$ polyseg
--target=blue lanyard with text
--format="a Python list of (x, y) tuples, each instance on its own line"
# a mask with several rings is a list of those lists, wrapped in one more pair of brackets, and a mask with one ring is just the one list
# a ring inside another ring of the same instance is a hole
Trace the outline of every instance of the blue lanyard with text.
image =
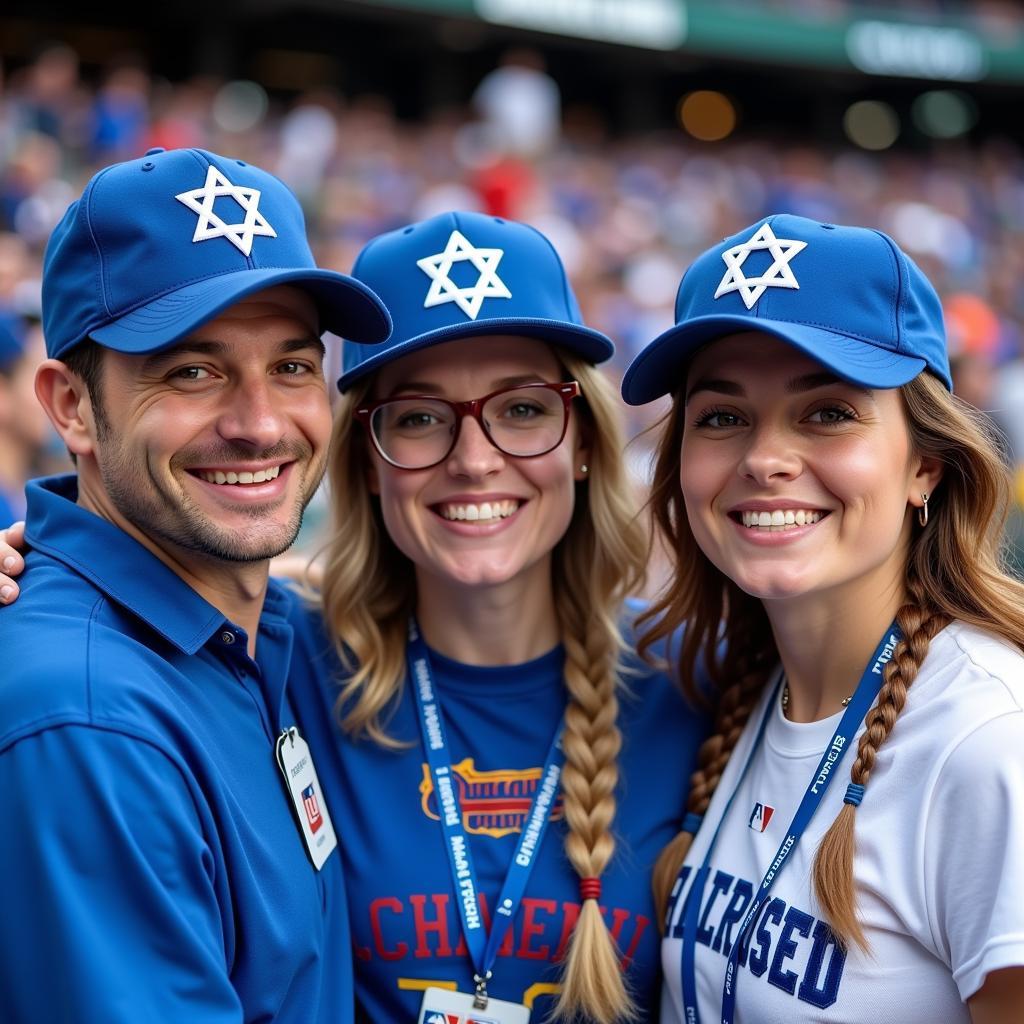
[(411, 685), (416, 698), (423, 745), (431, 773), (465, 940), (473, 964), (478, 993), (484, 992), (499, 948), (512, 923), (522, 898), (550, 819), (551, 809), (557, 797), (564, 758), (561, 743), (564, 726), (560, 724), (555, 734), (529, 811), (526, 818), (492, 918), (490, 934), (485, 938), (485, 929), (480, 906), (478, 885), (453, 778), (441, 711), (436, 695), (427, 647), (421, 637), (414, 619), (410, 619), (407, 655)]
[[(817, 767), (783, 840), (745, 914), (729, 953), (723, 988), (721, 1024), (734, 1024), (738, 959), (744, 944), (766, 902), (768, 893), (813, 817), (847, 749), (875, 700), (883, 683), (883, 670), (903, 636), (895, 621), (885, 633), (863, 673), (860, 681)], [(699, 870), (694, 878), (685, 903), (681, 958), (683, 1004), (686, 1024), (699, 1024), (695, 968), (697, 923), (712, 853), (733, 802), (756, 755), (777, 701), (781, 678), (773, 696), (768, 702), (748, 758), (720, 819)]]

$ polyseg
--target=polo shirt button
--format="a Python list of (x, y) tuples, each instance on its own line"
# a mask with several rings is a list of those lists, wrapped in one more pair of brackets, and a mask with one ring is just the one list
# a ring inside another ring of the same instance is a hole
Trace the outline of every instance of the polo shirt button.
[(229, 645), (234, 644), (236, 640), (235, 634), (229, 631), (224, 631), (221, 635), (221, 640), (224, 644)]

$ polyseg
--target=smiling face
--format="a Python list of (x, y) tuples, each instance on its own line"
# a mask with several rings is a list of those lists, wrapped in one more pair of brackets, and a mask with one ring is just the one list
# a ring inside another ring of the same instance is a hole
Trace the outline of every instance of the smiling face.
[(680, 480), (690, 526), (698, 545), (715, 566), (747, 593), (767, 601), (836, 594), (881, 599), (901, 591), (912, 524), (909, 502), (920, 506), (920, 493), (931, 489), (932, 479), (912, 450), (899, 390), (868, 390), (842, 381), (820, 364), (780, 340), (755, 332), (716, 339), (695, 355), (686, 380)]
[[(574, 508), (575, 482), (583, 478), (579, 466), (587, 461), (574, 411), (564, 439), (554, 450), (538, 457), (520, 458), (503, 454), (489, 441), (473, 417), (463, 418), (456, 446), (444, 461), (428, 469), (411, 471), (392, 467), (370, 446), (370, 488), (378, 495), (385, 526), (393, 542), (415, 565), (421, 593), (430, 580), (459, 587), (497, 586), (513, 580), (529, 580), (550, 591), (551, 553), (568, 529)], [(405, 356), (382, 368), (377, 374), (369, 399), (376, 400), (410, 394), (438, 396), (453, 401), (468, 401), (520, 383), (559, 382), (565, 375), (550, 347), (539, 340), (517, 337), (490, 337), (451, 341)]]
[(91, 460), (79, 462), (83, 503), (177, 557), (195, 555), (230, 562), (262, 561), (281, 552), (293, 542), (301, 523), (302, 511), (323, 476), (330, 424), (315, 306), (304, 292), (282, 285), (245, 298), (171, 348), (151, 355), (127, 355), (109, 350), (103, 353), (102, 380), (103, 423), (94, 431)]

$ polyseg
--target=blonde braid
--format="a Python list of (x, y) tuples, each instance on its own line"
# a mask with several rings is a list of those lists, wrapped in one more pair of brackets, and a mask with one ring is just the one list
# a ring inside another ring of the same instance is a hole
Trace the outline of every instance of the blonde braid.
[[(563, 639), (566, 655), (564, 674), (570, 699), (566, 709), (563, 748), (566, 760), (562, 775), (565, 818), (569, 827), (565, 841), (566, 855), (581, 879), (600, 879), (616, 848), (611, 829), (616, 810), (615, 792), (619, 777), (617, 759), (621, 746), (621, 734), (617, 724), (619, 704), (616, 694), (617, 681), (614, 669), (618, 653), (603, 630), (588, 630), (584, 623), (563, 624)], [(584, 898), (565, 958), (561, 990), (554, 1015), (571, 1021), (580, 1017), (603, 1024), (636, 1019), (637, 1013), (626, 988), (620, 965), (620, 954), (603, 919), (598, 898)], [(585, 645), (577, 638), (586, 635)]]
[[(897, 613), (896, 620), (904, 635), (884, 671), (883, 684), (876, 703), (866, 718), (866, 728), (860, 737), (857, 755), (851, 769), (851, 783), (866, 787), (876, 762), (877, 751), (889, 736), (907, 700), (907, 692), (917, 676), (933, 639), (951, 621), (950, 616), (927, 609), (924, 588), (913, 579), (908, 582), (911, 598)], [(816, 896), (835, 935), (844, 946), (854, 943), (866, 952), (869, 946), (857, 915), (853, 865), (855, 849), (855, 803), (844, 802), (842, 809), (819, 844), (813, 871)]]

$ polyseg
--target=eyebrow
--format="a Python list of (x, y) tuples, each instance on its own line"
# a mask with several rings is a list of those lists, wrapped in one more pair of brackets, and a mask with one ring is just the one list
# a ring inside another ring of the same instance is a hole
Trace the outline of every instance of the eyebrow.
[[(871, 399), (875, 396), (872, 390), (843, 379), (828, 371), (821, 371), (795, 377), (786, 382), (784, 389), (787, 394), (800, 394), (826, 386), (840, 385), (853, 388)], [(688, 390), (686, 396), (687, 404), (695, 393), (702, 391), (708, 391), (736, 397), (746, 397), (746, 391), (740, 383), (722, 378), (701, 377)]]
[[(155, 373), (168, 364), (181, 358), (192, 355), (201, 356), (222, 356), (230, 352), (234, 346), (214, 340), (197, 340), (186, 340), (151, 355), (143, 364), (142, 369), (143, 373)], [(282, 342), (277, 349), (280, 356), (310, 349), (317, 350), (322, 358), (326, 352), (324, 344), (319, 338), (311, 336), (307, 338), (295, 338)]]
[[(397, 397), (403, 394), (415, 394), (443, 396), (443, 387), (435, 382), (423, 381), (404, 381), (394, 387), (386, 397)], [(528, 384), (551, 383), (538, 374), (525, 374), (502, 378), (492, 382), (487, 393), (522, 386)]]

